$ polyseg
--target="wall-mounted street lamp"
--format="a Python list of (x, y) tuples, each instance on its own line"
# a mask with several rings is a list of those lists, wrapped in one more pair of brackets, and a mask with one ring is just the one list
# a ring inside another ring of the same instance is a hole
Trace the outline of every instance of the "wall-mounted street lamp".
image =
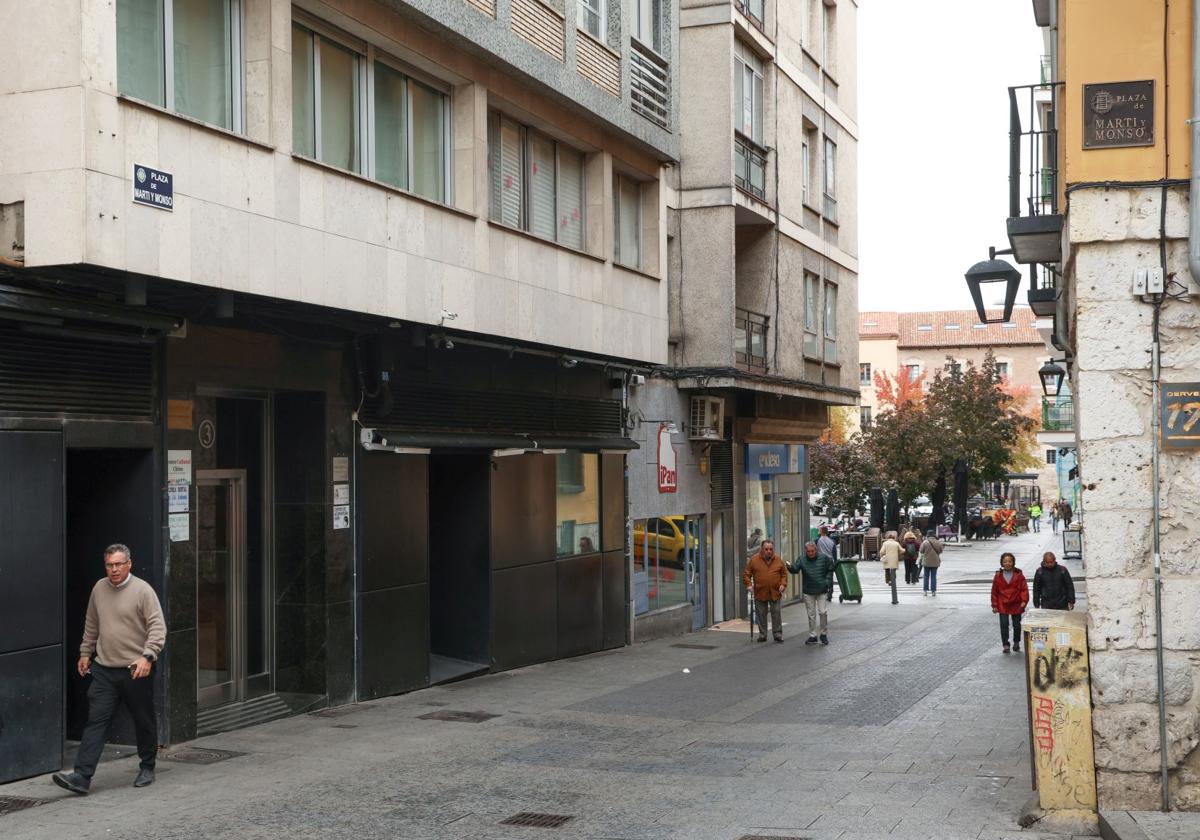
[[(974, 303), (980, 323), (998, 323), (1010, 321), (1021, 279), (1021, 273), (1008, 262), (996, 258), (996, 254), (1011, 254), (1011, 249), (998, 251), (994, 248), (989, 248), (989, 259), (975, 264), (964, 274)], [(983, 301), (982, 285), (1001, 282), (1006, 284), (1004, 300), (1003, 317), (999, 319), (989, 319)]]
[(1039, 369), (1038, 373), (1044, 396), (1056, 396), (1060, 393), (1066, 370), (1054, 360), (1050, 359)]

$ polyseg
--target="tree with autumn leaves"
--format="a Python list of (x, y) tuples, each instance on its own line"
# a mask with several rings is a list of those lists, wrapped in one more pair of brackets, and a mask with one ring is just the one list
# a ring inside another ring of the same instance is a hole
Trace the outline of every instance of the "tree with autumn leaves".
[(943, 487), (957, 460), (964, 460), (972, 487), (1004, 478), (1005, 473), (1028, 466), (1029, 440), (1037, 425), (1027, 409), (1029, 396), (1000, 378), (990, 350), (979, 368), (970, 362), (964, 367), (949, 359), (925, 389), (925, 373), (911, 378), (906, 370), (891, 376), (876, 374), (875, 383), (880, 411), (870, 428), (843, 441), (823, 440), (811, 447), (811, 475), (813, 486), (824, 489), (828, 500), (848, 510), (863, 507), (862, 500), (871, 487), (895, 488), (902, 506), (908, 507), (918, 496), (934, 493), (935, 487)]

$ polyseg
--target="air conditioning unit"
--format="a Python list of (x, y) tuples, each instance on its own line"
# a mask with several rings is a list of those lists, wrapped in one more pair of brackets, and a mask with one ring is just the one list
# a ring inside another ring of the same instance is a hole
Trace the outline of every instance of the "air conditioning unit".
[(691, 398), (690, 419), (688, 430), (688, 438), (694, 440), (723, 440), (724, 421), (723, 399), (718, 397), (704, 396), (694, 396)]

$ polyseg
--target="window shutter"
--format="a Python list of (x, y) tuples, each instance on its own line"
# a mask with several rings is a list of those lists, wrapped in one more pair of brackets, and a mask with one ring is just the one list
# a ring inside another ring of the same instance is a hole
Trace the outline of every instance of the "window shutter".
[(521, 148), (521, 128), (516, 122), (500, 117), (500, 222), (516, 227), (522, 227), (522, 213), (523, 174)]
[(494, 221), (502, 221), (501, 155), (501, 146), (500, 121), (498, 114), (491, 113), (488, 120), (488, 170), (490, 199), (489, 204), (489, 217)]
[(734, 123), (739, 131), (745, 132), (745, 104), (743, 90), (744, 77), (746, 72), (744, 64), (739, 60), (735, 60), (734, 69)]
[(583, 156), (559, 145), (558, 152), (558, 199), (557, 203), (558, 223), (558, 241), (563, 244), (583, 250)]
[(622, 176), (619, 180), (620, 191), (620, 262), (627, 266), (640, 268), (640, 232), (639, 227), (640, 193), (639, 184)]
[(529, 229), (532, 233), (552, 240), (556, 238), (557, 218), (555, 203), (555, 142), (531, 131), (528, 135), (529, 157)]

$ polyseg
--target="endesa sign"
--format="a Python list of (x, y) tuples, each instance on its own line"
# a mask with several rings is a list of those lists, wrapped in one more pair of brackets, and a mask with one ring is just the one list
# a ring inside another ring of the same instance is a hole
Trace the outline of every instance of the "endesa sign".
[(805, 471), (806, 463), (806, 451), (804, 445), (792, 444), (747, 444), (746, 449), (745, 467), (747, 475), (799, 474)]
[(657, 467), (658, 489), (660, 493), (677, 493), (677, 463), (676, 454), (667, 425), (660, 424), (658, 432), (657, 461)]

